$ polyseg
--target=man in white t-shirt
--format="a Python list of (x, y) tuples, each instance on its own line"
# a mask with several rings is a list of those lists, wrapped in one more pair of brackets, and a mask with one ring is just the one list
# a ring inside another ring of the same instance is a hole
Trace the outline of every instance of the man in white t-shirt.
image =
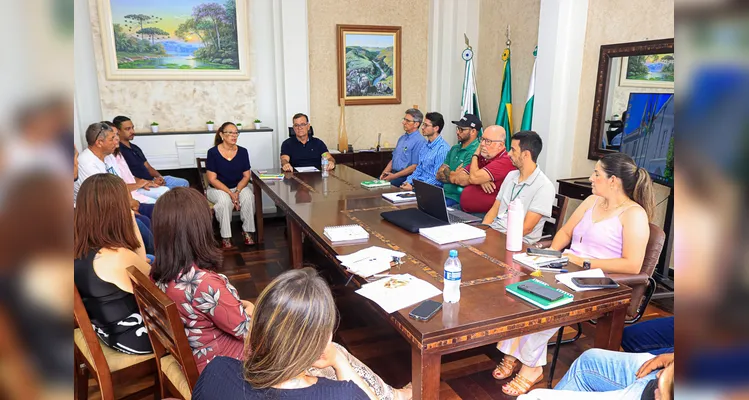
[(78, 159), (78, 178), (74, 183), (74, 199), (76, 199), (78, 191), (82, 183), (90, 176), (100, 173), (112, 173), (117, 175), (113, 157), (110, 157), (118, 143), (115, 137), (116, 135), (109, 125), (97, 122), (90, 125), (87, 129), (85, 134), (88, 147), (79, 154)]
[(555, 189), (552, 183), (536, 164), (538, 156), (542, 149), (542, 140), (536, 132), (530, 131), (520, 131), (512, 136), (511, 145), (509, 156), (513, 164), (518, 170), (509, 172), (502, 183), (494, 204), (485, 216), (483, 223), (501, 232), (506, 233), (507, 225), (507, 214), (509, 203), (516, 199), (520, 200), (523, 206), (524, 215), (523, 230), (523, 241), (528, 244), (536, 243), (541, 237), (545, 218), (550, 218), (555, 195)]

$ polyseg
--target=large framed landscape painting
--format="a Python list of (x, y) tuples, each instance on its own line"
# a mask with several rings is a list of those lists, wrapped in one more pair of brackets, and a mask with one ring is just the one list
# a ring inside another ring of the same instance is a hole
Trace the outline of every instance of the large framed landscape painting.
[(343, 98), (346, 105), (386, 104), (401, 104), (401, 27), (387, 26), (337, 25), (338, 94), (339, 99)]
[(103, 51), (107, 80), (244, 80), (250, 78), (249, 69), (247, 11), (247, 0), (98, 0), (98, 5)]
[(622, 60), (622, 66), (620, 76), (620, 86), (661, 88), (674, 89), (674, 53), (667, 54), (654, 54), (625, 57)]

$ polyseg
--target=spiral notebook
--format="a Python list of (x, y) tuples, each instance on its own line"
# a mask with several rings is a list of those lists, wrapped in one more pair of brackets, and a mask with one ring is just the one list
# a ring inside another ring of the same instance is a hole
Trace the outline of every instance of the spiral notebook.
[(365, 240), (369, 239), (369, 233), (359, 225), (353, 224), (351, 225), (346, 225), (330, 227), (324, 227), (324, 235), (332, 242), (343, 242)]
[[(567, 292), (557, 288), (552, 287), (544, 282), (536, 279), (529, 280), (518, 282), (506, 286), (506, 291), (520, 298), (545, 310), (561, 306), (570, 303), (574, 300), (574, 296)], [(552, 289), (563, 295), (562, 297), (554, 301), (550, 301), (520, 289), (517, 286), (529, 282)]]

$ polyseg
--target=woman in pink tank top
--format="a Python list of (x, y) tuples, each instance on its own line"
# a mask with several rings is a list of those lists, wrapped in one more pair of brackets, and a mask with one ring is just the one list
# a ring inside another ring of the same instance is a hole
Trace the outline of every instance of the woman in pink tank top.
[[(605, 156), (597, 163), (589, 180), (592, 185), (592, 194), (577, 208), (554, 238), (550, 248), (564, 251), (570, 262), (579, 265), (588, 262), (591, 268), (599, 268), (608, 273), (638, 274), (644, 259), (650, 231), (649, 223), (654, 207), (652, 182), (647, 171), (638, 167), (628, 155), (621, 153), (613, 153)], [(547, 341), (559, 330), (553, 329), (500, 342), (497, 347), (506, 355), (493, 373), (494, 379), (504, 379), (512, 375), (518, 364), (522, 365), (520, 371), (511, 382), (503, 386), (503, 392), (510, 395), (523, 394), (535, 383), (541, 380), (546, 358)]]

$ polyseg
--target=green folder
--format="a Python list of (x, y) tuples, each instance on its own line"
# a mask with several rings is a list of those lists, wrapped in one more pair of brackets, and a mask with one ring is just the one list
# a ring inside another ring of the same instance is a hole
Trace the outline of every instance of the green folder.
[[(554, 288), (539, 280), (535, 279), (518, 282), (511, 284), (506, 287), (506, 291), (545, 310), (561, 306), (570, 303), (574, 300), (574, 296), (560, 289)], [(543, 286), (548, 287), (564, 295), (563, 297), (552, 302), (535, 295), (519, 289), (518, 286), (527, 282), (531, 282)]]
[(383, 180), (368, 180), (370, 181), (365, 181), (361, 182), (361, 186), (367, 188), (372, 188), (387, 187), (391, 186), (390, 182)]

